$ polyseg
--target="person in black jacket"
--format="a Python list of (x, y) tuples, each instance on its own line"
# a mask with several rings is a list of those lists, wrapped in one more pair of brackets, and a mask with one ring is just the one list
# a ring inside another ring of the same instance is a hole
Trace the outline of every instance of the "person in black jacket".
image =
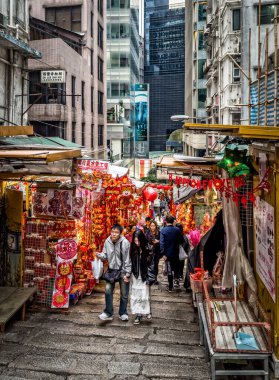
[(160, 256), (160, 233), (159, 228), (156, 222), (157, 221), (151, 220), (150, 222), (149, 229), (146, 233), (146, 237), (149, 243), (153, 248), (154, 260), (154, 265), (156, 280), (154, 284), (154, 285), (158, 285), (159, 283), (157, 279), (158, 273), (158, 268)]
[(179, 245), (184, 243), (184, 238), (182, 234), (178, 228), (173, 225), (175, 218), (169, 214), (166, 218), (166, 226), (160, 232), (160, 253), (165, 261), (168, 278), (169, 285), (167, 289), (169, 292), (173, 292), (174, 288), (179, 288)]
[(130, 253), (132, 265), (132, 277), (131, 290), (130, 303), (132, 314), (137, 315), (133, 323), (138, 325), (141, 321), (143, 315), (146, 315), (148, 320), (152, 320), (150, 301), (150, 286), (155, 282), (154, 263), (154, 259), (152, 251), (144, 234), (140, 229), (134, 232), (130, 250)]

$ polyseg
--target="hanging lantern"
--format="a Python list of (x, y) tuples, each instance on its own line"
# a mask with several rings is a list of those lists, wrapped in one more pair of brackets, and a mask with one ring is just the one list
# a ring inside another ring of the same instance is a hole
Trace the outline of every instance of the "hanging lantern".
[(151, 201), (152, 202), (156, 200), (158, 196), (158, 193), (156, 189), (150, 187), (146, 187), (148, 188), (144, 189), (143, 193), (144, 197), (147, 201)]

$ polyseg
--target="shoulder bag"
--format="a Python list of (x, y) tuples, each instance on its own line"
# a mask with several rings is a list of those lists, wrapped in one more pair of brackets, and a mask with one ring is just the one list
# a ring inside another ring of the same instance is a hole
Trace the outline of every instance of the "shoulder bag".
[(121, 278), (122, 266), (123, 261), (122, 250), (122, 240), (120, 243), (120, 249), (121, 263), (121, 267), (118, 269), (114, 269), (108, 268), (104, 274), (103, 275), (103, 279), (108, 282), (112, 283), (119, 282)]

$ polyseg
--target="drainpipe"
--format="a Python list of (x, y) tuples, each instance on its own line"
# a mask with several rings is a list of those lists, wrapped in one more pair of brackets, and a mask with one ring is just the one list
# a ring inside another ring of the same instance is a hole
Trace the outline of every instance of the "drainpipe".
[(14, 96), (14, 69), (13, 65), (14, 61), (14, 53), (12, 49), (9, 49), (9, 58), (10, 64), (8, 67), (8, 104), (9, 114), (8, 118), (13, 124), (14, 120), (14, 114), (13, 110), (14, 106), (13, 102)]

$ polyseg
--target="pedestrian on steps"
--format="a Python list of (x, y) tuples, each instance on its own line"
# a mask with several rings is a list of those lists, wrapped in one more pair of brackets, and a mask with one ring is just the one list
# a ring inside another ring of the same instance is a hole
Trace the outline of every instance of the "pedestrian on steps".
[(146, 236), (149, 243), (152, 247), (153, 248), (154, 260), (154, 267), (156, 279), (154, 285), (158, 285), (159, 283), (157, 278), (158, 274), (158, 268), (160, 256), (160, 233), (158, 225), (155, 220), (151, 220), (150, 222), (149, 229), (146, 233)]
[[(111, 229), (111, 235), (106, 239), (100, 259), (108, 261), (108, 273), (110, 271), (111, 281), (106, 279), (105, 299), (106, 305), (104, 312), (98, 318), (104, 321), (109, 321), (113, 319), (113, 295), (116, 281), (120, 283), (120, 295), (119, 318), (123, 321), (128, 321), (129, 317), (128, 316), (127, 309), (129, 290), (129, 285), (131, 272), (130, 243), (122, 234), (124, 228), (118, 224), (114, 224)], [(119, 278), (114, 281), (112, 277), (116, 277), (119, 273)], [(102, 274), (105, 278), (106, 273)]]
[(179, 245), (184, 243), (184, 239), (182, 234), (180, 230), (176, 227), (174, 225), (175, 218), (171, 215), (167, 215), (166, 220), (166, 226), (160, 230), (160, 253), (163, 258), (165, 262), (166, 270), (168, 276), (168, 280), (169, 284), (167, 288), (168, 292), (173, 292), (175, 287), (177, 290), (179, 287)]
[(134, 232), (130, 250), (130, 254), (132, 263), (132, 275), (131, 290), (130, 303), (132, 314), (136, 315), (134, 322), (134, 324), (140, 324), (143, 316), (146, 316), (149, 322), (152, 318), (150, 300), (150, 286), (154, 283), (156, 279), (154, 271), (154, 255), (146, 237), (140, 229)]

